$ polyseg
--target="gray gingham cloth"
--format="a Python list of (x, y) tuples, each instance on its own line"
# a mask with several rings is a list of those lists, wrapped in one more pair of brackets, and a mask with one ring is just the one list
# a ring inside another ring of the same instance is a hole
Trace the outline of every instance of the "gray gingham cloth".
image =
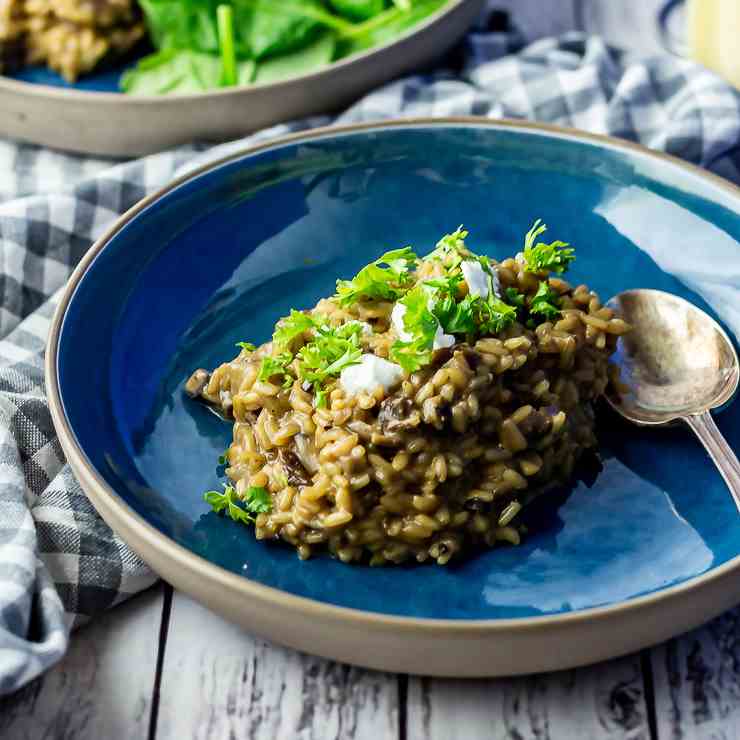
[[(71, 628), (151, 584), (155, 577), (96, 514), (66, 464), (52, 426), (44, 395), (43, 357), (48, 325), (59, 291), (83, 253), (113, 220), (145, 195), (167, 183), (176, 173), (254, 142), (329, 122), (325, 117), (271, 128), (244, 140), (212, 148), (189, 146), (127, 163), (77, 157), (0, 140), (0, 498), (0, 694), (10, 693), (58, 661), (65, 652)], [(622, 137), (682, 157), (735, 181), (740, 181), (740, 95), (715, 75), (689, 62), (665, 56), (636, 60), (608, 48), (600, 39), (573, 34), (557, 39), (546, 39), (521, 49), (516, 33), (477, 31), (470, 34), (465, 43), (448, 57), (443, 70), (394, 82), (365, 97), (335, 120), (340, 123), (414, 116), (472, 115), (534, 119)]]

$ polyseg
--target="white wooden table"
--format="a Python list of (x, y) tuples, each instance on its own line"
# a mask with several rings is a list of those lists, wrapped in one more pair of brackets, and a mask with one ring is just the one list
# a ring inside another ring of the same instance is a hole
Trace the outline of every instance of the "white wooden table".
[[(740, 611), (728, 613), (701, 629), (643, 653), (583, 669), (507, 680), (467, 681), (428, 679), (371, 672), (304, 655), (252, 638), (166, 585), (160, 584), (76, 633), (69, 654), (59, 666), (15, 696), (0, 702), (0, 739), (5, 740), (183, 740), (187, 739), (424, 740), (532, 739), (599, 740), (626, 738), (633, 740), (732, 740), (740, 737)], [(651, 28), (658, 0), (500, 0), (531, 38), (576, 28), (600, 32), (615, 44), (647, 51), (658, 48)]]

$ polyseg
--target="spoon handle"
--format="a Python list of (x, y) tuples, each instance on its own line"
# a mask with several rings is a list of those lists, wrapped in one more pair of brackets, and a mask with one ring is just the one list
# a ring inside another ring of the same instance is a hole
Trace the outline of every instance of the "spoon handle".
[(738, 511), (740, 511), (740, 462), (721, 433), (709, 411), (701, 413), (684, 417), (685, 421), (694, 432), (702, 443), (724, 479), (735, 501)]

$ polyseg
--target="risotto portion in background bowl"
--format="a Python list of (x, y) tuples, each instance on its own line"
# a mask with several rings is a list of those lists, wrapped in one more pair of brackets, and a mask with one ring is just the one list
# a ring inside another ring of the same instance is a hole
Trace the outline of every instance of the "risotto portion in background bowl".
[(609, 356), (629, 326), (584, 285), (574, 288), (560, 276), (576, 256), (567, 243), (540, 241), (547, 227), (537, 221), (525, 237), (522, 252), (499, 263), (468, 250), (463, 228), (442, 238), (432, 253), (420, 258), (408, 247), (385, 253), (349, 280), (338, 280), (336, 294), (306, 311), (294, 310), (277, 324), (271, 341), (259, 347), (242, 341), (239, 355), (212, 372), (197, 369), (186, 386), (187, 392), (210, 403), (234, 422), (233, 442), (221, 460), (230, 481), (222, 491), (209, 491), (204, 498), (215, 510), (254, 527), (258, 539), (281, 538), (295, 546), (301, 559), (325, 548), (344, 562), (368, 561), (374, 566), (412, 560), (444, 564), (468, 550), (521, 541), (517, 515), (530, 498), (568, 480), (581, 454), (597, 446), (592, 405), (610, 382)]

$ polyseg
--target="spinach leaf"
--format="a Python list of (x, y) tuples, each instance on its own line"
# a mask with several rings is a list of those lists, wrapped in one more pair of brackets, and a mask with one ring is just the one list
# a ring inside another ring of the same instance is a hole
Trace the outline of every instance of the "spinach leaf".
[[(194, 93), (219, 88), (221, 73), (221, 62), (219, 56), (184, 50), (166, 49), (143, 58), (136, 67), (126, 72), (122, 77), (121, 86), (126, 93), (137, 95), (165, 95)], [(254, 74), (254, 63), (248, 60), (238, 64), (237, 75), (239, 84), (249, 84)]]
[[(142, 8), (153, 45), (158, 49), (176, 48), (209, 53), (218, 53), (220, 48), (217, 24), (217, 7), (223, 0), (139, 0)], [(241, 57), (251, 57), (249, 44), (254, 4), (253, 0), (236, 0), (230, 3), (233, 7), (234, 35), (237, 54)]]
[(273, 0), (253, 0), (253, 18), (250, 33), (250, 47), (254, 58), (259, 59), (296, 50), (306, 45), (321, 28), (320, 22), (306, 13), (302, 12), (303, 8), (322, 10), (321, 3), (316, 0), (290, 0), (284, 3)]
[(216, 2), (212, 0), (189, 0), (185, 3), (181, 0), (140, 0), (152, 42), (157, 49), (171, 48), (216, 53), (219, 48), (216, 20)]
[(295, 77), (322, 67), (343, 56), (390, 41), (446, 4), (450, 0), (140, 0), (152, 41), (158, 52), (142, 60), (137, 67), (123, 75), (121, 86), (125, 92), (142, 95), (184, 94), (235, 84), (268, 83)]
[(342, 35), (337, 52), (338, 58), (391, 42), (409, 29), (433, 14), (450, 0), (417, 0), (410, 10), (405, 10), (394, 7), (384, 11), (357, 26), (353, 30)]
[(307, 45), (297, 50), (267, 59), (258, 64), (254, 81), (258, 83), (271, 83), (286, 79), (315, 70), (328, 64), (333, 60), (336, 43), (336, 38), (334, 33), (328, 31), (321, 34), (314, 40)]
[(329, 0), (330, 6), (338, 13), (350, 19), (363, 21), (375, 16), (385, 9), (386, 5), (385, 0)]

